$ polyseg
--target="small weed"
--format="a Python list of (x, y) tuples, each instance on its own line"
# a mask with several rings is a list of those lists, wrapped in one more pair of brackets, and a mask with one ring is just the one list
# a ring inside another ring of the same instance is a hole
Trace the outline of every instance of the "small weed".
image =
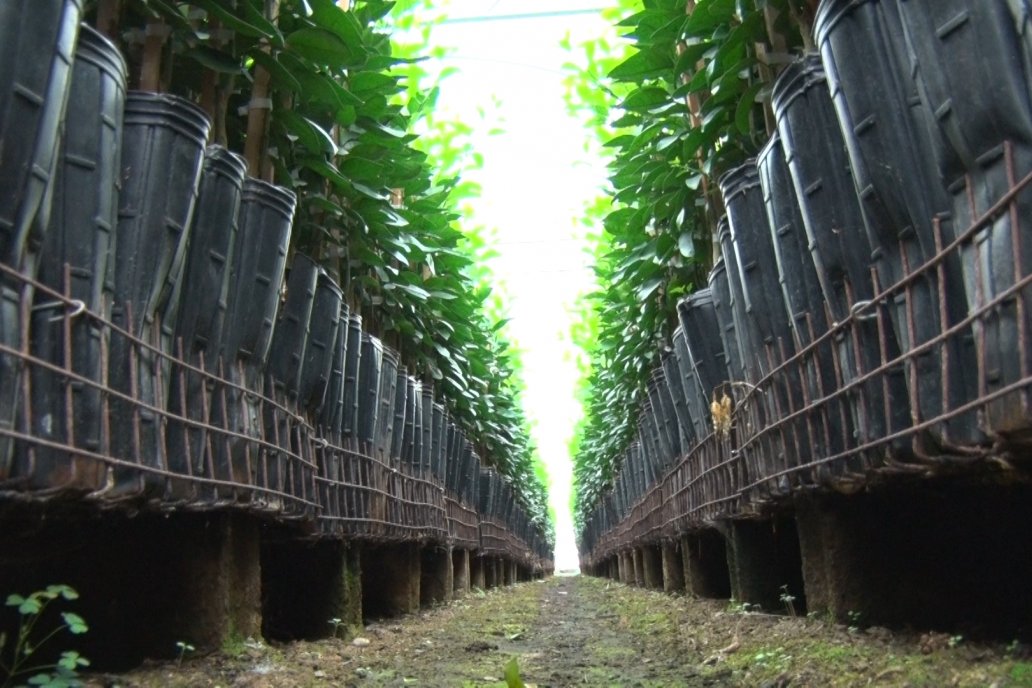
[(948, 640), (948, 644), (951, 649), (955, 648), (962, 644), (964, 640), (964, 636), (959, 634), (951, 636)]
[(849, 633), (856, 634), (862, 630), (863, 613), (855, 610), (849, 610), (846, 614), (849, 623), (847, 629)]
[(341, 618), (334, 617), (327, 621), (333, 628), (333, 637), (339, 639), (340, 639), (340, 629), (345, 626), (345, 625)]
[(6, 634), (0, 632), (0, 688), (10, 688), (16, 680), (20, 683), (26, 675), (28, 685), (55, 688), (68, 688), (79, 685), (78, 670), (89, 665), (89, 661), (74, 651), (64, 651), (54, 664), (30, 664), (32, 658), (40, 648), (62, 631), (66, 631), (74, 635), (80, 635), (88, 631), (88, 626), (79, 615), (69, 612), (60, 613), (62, 623), (49, 631), (37, 631), (37, 625), (50, 604), (59, 599), (69, 602), (78, 598), (78, 592), (66, 585), (52, 585), (43, 590), (34, 592), (26, 597), (16, 594), (7, 596), (6, 606), (17, 608), (20, 619), (17, 633), (8, 661), (3, 655), (7, 640)]
[(186, 654), (194, 652), (196, 649), (193, 645), (185, 641), (176, 641), (176, 647), (178, 651), (176, 663), (177, 668), (181, 667), (182, 662)]
[(795, 617), (797, 616), (794, 604), (796, 597), (789, 593), (787, 584), (780, 586), (781, 592), (779, 598), (782, 603), (785, 604), (787, 610), (790, 616)]
[(760, 606), (755, 604), (746, 602), (739, 602), (733, 598), (729, 602), (727, 610), (730, 613), (737, 614), (746, 613), (757, 610)]

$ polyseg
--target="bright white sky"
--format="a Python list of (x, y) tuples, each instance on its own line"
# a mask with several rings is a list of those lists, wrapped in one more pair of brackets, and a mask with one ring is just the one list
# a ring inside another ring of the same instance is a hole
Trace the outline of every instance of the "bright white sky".
[(569, 12), (601, 8), (605, 0), (452, 0), (434, 4), (445, 11), (449, 19), (433, 28), (432, 45), (453, 48), (441, 65), (426, 64), (429, 73), (446, 64), (460, 70), (443, 82), (437, 112), (468, 123), (479, 106), (492, 111), (492, 95), (499, 101), (502, 135), (488, 136), (486, 130), (474, 137), (474, 146), (484, 157), (484, 168), (470, 177), (481, 184), (482, 196), (473, 203), (475, 222), (496, 230), (498, 256), (490, 265), (508, 298), (510, 321), (507, 334), (524, 353), (526, 392), (524, 402), (541, 455), (551, 474), (551, 500), (557, 514), (556, 568), (576, 568), (577, 563), (571, 515), (569, 511), (572, 468), (567, 446), (581, 411), (574, 395), (578, 373), (569, 336), (572, 304), (592, 287), (593, 279), (582, 228), (576, 221), (586, 203), (598, 195), (606, 176), (604, 162), (584, 151), (589, 131), (565, 111), (560, 66), (572, 58), (558, 44), (568, 32), (575, 44), (613, 31), (596, 12), (578, 14)]

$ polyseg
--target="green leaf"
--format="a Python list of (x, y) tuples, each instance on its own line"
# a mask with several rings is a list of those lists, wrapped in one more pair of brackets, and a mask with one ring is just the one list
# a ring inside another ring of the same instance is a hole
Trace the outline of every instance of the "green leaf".
[(735, 118), (736, 126), (740, 134), (747, 135), (752, 133), (751, 113), (758, 93), (764, 88), (765, 84), (762, 82), (757, 82), (748, 88), (744, 93), (739, 101), (736, 109)]
[(196, 61), (206, 68), (220, 73), (233, 74), (243, 73), (243, 67), (238, 59), (227, 53), (215, 49), (203, 44), (199, 44), (183, 51), (183, 55)]
[(89, 629), (86, 623), (82, 617), (76, 614), (69, 612), (63, 612), (61, 615), (67, 628), (70, 633), (78, 635), (87, 632)]
[(650, 297), (664, 282), (664, 277), (660, 276), (651, 278), (641, 285), (636, 291), (637, 296), (640, 301), (644, 301)]
[(325, 29), (317, 28), (304, 28), (293, 32), (286, 37), (286, 43), (289, 49), (319, 65), (340, 68), (345, 68), (354, 64), (360, 59), (360, 54), (354, 46), (349, 45), (343, 41), (335, 34)]
[(504, 677), (508, 688), (527, 688), (521, 677), (517, 660), (514, 656), (506, 666)]

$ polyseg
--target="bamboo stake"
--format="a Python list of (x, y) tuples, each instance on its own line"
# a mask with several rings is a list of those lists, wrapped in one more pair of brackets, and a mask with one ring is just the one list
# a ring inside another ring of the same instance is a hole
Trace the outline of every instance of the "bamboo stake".
[(163, 21), (159, 20), (147, 24), (143, 53), (143, 58), (139, 82), (139, 88), (144, 91), (161, 92), (162, 57), (164, 44), (169, 32)]
[(114, 42), (118, 41), (122, 7), (122, 0), (101, 0), (98, 4), (96, 24), (95, 28)]
[[(272, 106), (270, 98), (270, 74), (260, 65), (255, 65), (255, 70), (251, 101), (249, 105), (246, 139), (244, 149), (244, 156), (247, 162), (249, 175), (256, 177), (262, 177), (267, 147), (267, 131), (270, 111)], [(265, 0), (265, 14), (270, 21), (275, 22), (278, 17), (279, 7), (278, 0)], [(271, 47), (266, 43), (262, 48), (266, 53), (271, 52)]]

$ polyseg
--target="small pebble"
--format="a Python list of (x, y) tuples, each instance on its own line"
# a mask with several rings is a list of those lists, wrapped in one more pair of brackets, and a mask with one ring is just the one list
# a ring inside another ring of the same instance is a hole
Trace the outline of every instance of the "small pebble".
[(360, 637), (356, 637), (351, 644), (357, 647), (365, 647), (370, 645), (370, 640), (366, 638)]

